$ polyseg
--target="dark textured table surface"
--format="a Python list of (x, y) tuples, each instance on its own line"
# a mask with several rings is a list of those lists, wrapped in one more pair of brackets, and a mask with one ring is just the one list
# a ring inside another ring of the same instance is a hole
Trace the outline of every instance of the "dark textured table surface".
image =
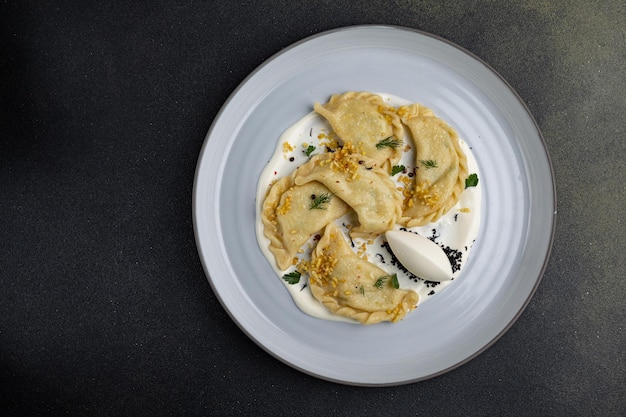
[[(626, 254), (626, 88), (626, 5), (621, 1), (430, 1), (309, 1), (305, 2), (129, 1), (76, 2), (0, 1), (0, 415), (60, 415), (83, 416), (144, 415), (231, 415), (618, 416), (626, 416)], [(542, 131), (553, 161), (558, 199), (557, 227), (551, 259), (535, 296), (512, 328), (496, 343), (472, 361), (448, 373), (423, 382), (396, 387), (367, 388), (338, 385), (300, 373), (272, 357), (245, 336), (222, 309), (205, 276), (195, 246), (191, 207), (195, 164), (209, 126), (227, 97), (252, 70), (282, 48), (312, 34), (337, 27), (371, 23), (400, 25), (433, 33), (460, 45), (486, 61), (512, 85), (527, 104)]]

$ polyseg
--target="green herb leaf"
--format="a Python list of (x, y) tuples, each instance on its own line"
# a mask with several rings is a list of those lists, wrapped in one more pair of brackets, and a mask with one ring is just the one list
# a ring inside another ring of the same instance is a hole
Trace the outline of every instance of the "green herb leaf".
[(477, 185), (479, 181), (478, 177), (476, 173), (473, 173), (469, 175), (465, 182), (465, 188), (477, 186)]
[(390, 279), (391, 279), (391, 286), (396, 289), (400, 288), (399, 287), (399, 284), (397, 274), (394, 273), (393, 275), (388, 275), (378, 278), (374, 285), (378, 290), (382, 289), (386, 282)]
[(361, 295), (364, 296), (365, 296), (365, 288), (362, 286), (360, 286), (359, 290)]
[(386, 147), (395, 148), (399, 147), (401, 145), (401, 141), (400, 141), (393, 136), (389, 136), (389, 137), (383, 139), (376, 144), (376, 148), (378, 149), (382, 149)]
[(282, 279), (286, 281), (288, 284), (293, 285), (299, 282), (300, 281), (301, 273), (296, 270), (292, 272), (284, 275)]
[(399, 289), (399, 284), (397, 274), (393, 274), (391, 277), (392, 281), (391, 283), (392, 285), (395, 289)]
[(315, 152), (316, 147), (312, 145), (309, 145), (305, 151), (306, 156), (309, 157), (314, 150)]
[(378, 278), (374, 285), (374, 287), (375, 287), (380, 290), (389, 277), (390, 276), (383, 276), (379, 278)]
[(404, 171), (405, 170), (405, 166), (403, 165), (397, 165), (392, 167), (391, 176), (393, 176)]
[(332, 200), (333, 194), (329, 193), (324, 193), (317, 196), (312, 195), (313, 201), (312, 200), (309, 209), (311, 210), (315, 209), (319, 209), (326, 210), (326, 206)]
[(427, 169), (437, 168), (437, 161), (435, 160), (430, 159), (428, 160), (420, 160), (419, 162)]

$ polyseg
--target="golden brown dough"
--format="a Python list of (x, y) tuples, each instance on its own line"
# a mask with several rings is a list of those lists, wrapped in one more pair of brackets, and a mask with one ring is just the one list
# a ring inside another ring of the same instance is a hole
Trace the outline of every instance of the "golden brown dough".
[(366, 92), (346, 92), (348, 93), (332, 95), (328, 102), (322, 105), (315, 103), (314, 110), (325, 118), (330, 123), (331, 127), (343, 144), (349, 143), (360, 153), (372, 159), (381, 167), (389, 172), (391, 168), (400, 158), (402, 154), (402, 141), (404, 134), (404, 129), (397, 114), (392, 107), (386, 104), (380, 96)]
[(284, 270), (291, 266), (298, 251), (308, 240), (312, 236), (323, 229), (325, 225), (340, 217), (349, 211), (349, 207), (339, 198), (332, 198), (321, 209), (311, 209), (312, 197), (321, 195), (325, 193), (330, 194), (329, 190), (319, 182), (313, 181), (298, 187), (294, 182), (295, 173), (279, 180), (271, 186), (262, 207), (262, 219), (264, 226), (264, 235), (270, 240), (269, 249), (274, 256), (279, 269)]
[(413, 291), (394, 288), (392, 284), (393, 279), (385, 271), (373, 264), (357, 256), (351, 249), (337, 226), (331, 222), (326, 228), (313, 253), (311, 262), (310, 285), (313, 296), (333, 313), (356, 320), (364, 324), (371, 324), (387, 321), (395, 322), (400, 320), (418, 304), (418, 294)]
[(352, 237), (372, 238), (392, 228), (401, 215), (401, 208), (402, 198), (388, 173), (379, 167), (371, 160), (362, 155), (349, 153), (347, 149), (349, 145), (336, 152), (316, 155), (308, 162), (298, 168), (294, 181), (299, 186), (315, 180), (325, 185), (329, 190), (352, 208), (357, 214), (359, 225), (353, 228), (351, 232)]
[(418, 104), (398, 108), (398, 112), (402, 121), (409, 129), (415, 143), (416, 161), (416, 173), (412, 180), (403, 179), (405, 183), (402, 219), (398, 222), (408, 227), (420, 226), (437, 220), (457, 203), (465, 187), (465, 181), (468, 174), (466, 157), (460, 146), (457, 134), (454, 129), (435, 116), (431, 110)]

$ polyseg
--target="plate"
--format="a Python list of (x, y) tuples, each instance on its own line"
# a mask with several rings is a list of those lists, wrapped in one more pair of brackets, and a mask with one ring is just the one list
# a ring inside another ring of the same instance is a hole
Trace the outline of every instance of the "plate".
[[(211, 287), (230, 316), (247, 335), (269, 353), (290, 366), (317, 377), (346, 384), (377, 386), (402, 384), (434, 377), (469, 361), (497, 340), (517, 319), (536, 290), (548, 260), (554, 232), (556, 203), (552, 166), (541, 133), (521, 99), (497, 73), (478, 58), (450, 42), (416, 30), (386, 26), (354, 26), (317, 34), (293, 45), (270, 58), (245, 79), (224, 104), (208, 132), (198, 160), (193, 193), (193, 214), (197, 248)], [(273, 152), (282, 132), (310, 111), (315, 101), (325, 102), (331, 94), (350, 90), (384, 92), (423, 104), (452, 125), (473, 150), (480, 168), (483, 199), (480, 231), (464, 272), (457, 281), (398, 323), (366, 326), (315, 319), (301, 312), (259, 249), (255, 235), (255, 197), (258, 178)]]

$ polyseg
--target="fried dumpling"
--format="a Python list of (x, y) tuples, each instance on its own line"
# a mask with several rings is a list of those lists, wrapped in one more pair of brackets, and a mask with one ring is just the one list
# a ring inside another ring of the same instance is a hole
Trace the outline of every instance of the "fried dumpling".
[(356, 320), (364, 324), (372, 324), (387, 321), (395, 322), (401, 319), (418, 304), (418, 294), (411, 290), (405, 290), (394, 287), (394, 278), (380, 268), (356, 255), (352, 250), (338, 227), (332, 221), (326, 228), (312, 255), (310, 277), (310, 286), (313, 296), (333, 313)]
[(328, 102), (322, 105), (315, 103), (314, 110), (326, 119), (342, 144), (350, 143), (360, 153), (374, 160), (381, 167), (389, 171), (394, 164), (399, 160), (402, 154), (402, 139), (404, 135), (404, 129), (397, 114), (393, 108), (386, 104), (380, 96), (366, 92), (346, 92), (348, 93), (332, 95)]
[[(313, 235), (321, 231), (325, 225), (347, 213), (351, 209), (341, 199), (335, 198), (325, 186), (315, 180), (297, 187), (294, 183), (294, 176), (293, 174), (280, 179), (272, 185), (263, 203), (262, 212), (262, 219), (264, 227), (264, 235), (270, 240), (269, 249), (274, 256), (278, 267), (283, 270), (291, 266), (298, 251)], [(325, 202), (313, 208), (311, 204), (315, 201), (320, 201), (321, 196)]]
[(420, 226), (437, 220), (457, 203), (465, 187), (465, 183), (468, 173), (466, 157), (460, 146), (457, 134), (454, 129), (435, 116), (431, 110), (418, 104), (401, 107), (397, 110), (402, 121), (409, 129), (415, 145), (416, 161), (416, 170), (414, 178), (410, 180), (405, 177), (407, 185), (404, 191), (404, 198), (402, 218), (398, 222), (408, 227)]
[(314, 181), (324, 184), (333, 194), (341, 199), (355, 211), (359, 224), (351, 230), (352, 237), (372, 238), (392, 228), (401, 215), (401, 209), (402, 197), (387, 172), (377, 166), (374, 161), (362, 155), (350, 153), (348, 144), (333, 153), (314, 155), (309, 161), (297, 169), (294, 181), (296, 185), (302, 185)]

